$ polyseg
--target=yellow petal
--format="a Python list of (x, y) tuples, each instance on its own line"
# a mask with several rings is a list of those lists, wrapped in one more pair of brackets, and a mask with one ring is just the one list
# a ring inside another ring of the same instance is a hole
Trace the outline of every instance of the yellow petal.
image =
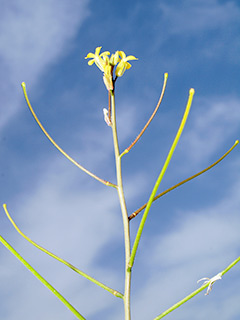
[(97, 55), (98, 56), (102, 47), (100, 46), (101, 47), (97, 47), (95, 50), (95, 55)]
[(117, 77), (121, 77), (125, 71), (126, 69), (126, 63), (128, 63), (123, 60), (121, 60), (117, 66), (115, 73)]
[(106, 51), (102, 53), (101, 52), (100, 56), (106, 56), (110, 55), (110, 52), (108, 51)]
[(86, 59), (90, 58), (94, 58), (96, 56), (92, 53), (88, 53), (86, 57), (84, 58)]
[(88, 61), (88, 65), (91, 65), (96, 61), (93, 59)]
[(128, 55), (125, 59), (125, 61), (132, 60), (137, 60), (139, 59), (131, 55), (129, 57)]
[(119, 51), (119, 54), (122, 59), (126, 58), (126, 56), (125, 52), (121, 51)]
[(132, 65), (130, 63), (126, 62), (125, 61), (125, 65), (126, 69), (130, 69)]
[(110, 60), (110, 64), (114, 66), (120, 61), (119, 54), (118, 50), (117, 52), (116, 50), (115, 54), (112, 54)]

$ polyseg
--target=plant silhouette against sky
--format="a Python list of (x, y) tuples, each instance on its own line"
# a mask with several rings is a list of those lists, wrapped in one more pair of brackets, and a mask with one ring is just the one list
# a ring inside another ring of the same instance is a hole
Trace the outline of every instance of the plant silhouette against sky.
[[(39, 245), (25, 234), (21, 230), (15, 223), (8, 210), (6, 204), (2, 205), (9, 220), (13, 226), (20, 234), (24, 238), (34, 246), (65, 265), (80, 275), (106, 290), (118, 298), (122, 299), (124, 307), (125, 320), (131, 320), (131, 276), (137, 251), (147, 217), (149, 213), (152, 203), (167, 193), (211, 169), (226, 157), (235, 147), (238, 143), (238, 139), (234, 144), (227, 152), (212, 164), (206, 168), (190, 177), (187, 178), (157, 195), (159, 186), (164, 176), (182, 133), (190, 111), (195, 91), (191, 87), (185, 110), (175, 138), (170, 148), (163, 166), (154, 185), (147, 202), (130, 214), (128, 213), (125, 198), (122, 177), (122, 157), (126, 155), (131, 150), (141, 137), (146, 130), (156, 114), (163, 99), (166, 87), (168, 76), (166, 72), (164, 76), (162, 91), (157, 104), (151, 115), (143, 128), (132, 143), (124, 150), (120, 152), (116, 122), (116, 113), (115, 96), (117, 79), (123, 76), (131, 67), (130, 61), (138, 60), (135, 56), (131, 55), (127, 56), (124, 51), (117, 51), (111, 55), (109, 51), (100, 52), (102, 47), (95, 48), (95, 53), (88, 53), (85, 58), (90, 66), (94, 64), (99, 68), (103, 75), (103, 81), (108, 93), (108, 108), (103, 108), (103, 116), (106, 123), (112, 131), (115, 158), (116, 178), (116, 182), (107, 181), (99, 177), (85, 168), (64, 151), (47, 132), (36, 115), (32, 107), (27, 94), (25, 82), (22, 83), (22, 87), (27, 104), (34, 118), (41, 129), (46, 136), (59, 151), (68, 159), (80, 169), (93, 178), (105, 185), (116, 189), (118, 196), (122, 215), (124, 234), (125, 258), (125, 281), (123, 293), (104, 284), (93, 277), (85, 273), (75, 266)], [(218, 280), (236, 264), (240, 261), (239, 257), (222, 271), (210, 278), (205, 277), (199, 280), (204, 282), (202, 286), (174, 305), (162, 313), (156, 316), (153, 320), (161, 319), (193, 297), (200, 292), (207, 288), (206, 295), (208, 295), (212, 289), (214, 283)], [(83, 315), (76, 310), (66, 299), (25, 260), (4, 238), (0, 236), (0, 240), (4, 246), (18, 258), (39, 280), (61, 300), (78, 319), (86, 319)], [(141, 220), (135, 238), (131, 240), (130, 227), (131, 220), (142, 212)]]

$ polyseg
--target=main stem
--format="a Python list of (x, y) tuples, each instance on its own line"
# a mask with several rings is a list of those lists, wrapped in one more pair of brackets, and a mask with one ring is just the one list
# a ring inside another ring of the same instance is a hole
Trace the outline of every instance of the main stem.
[(126, 205), (124, 194), (122, 181), (121, 160), (119, 149), (118, 138), (117, 134), (116, 121), (115, 100), (114, 91), (110, 91), (111, 97), (111, 106), (112, 116), (111, 114), (113, 139), (115, 155), (116, 167), (117, 183), (117, 187), (118, 193), (121, 209), (122, 214), (124, 231), (125, 253), (125, 281), (124, 300), (125, 320), (131, 320), (130, 303), (130, 297), (131, 275), (131, 271), (128, 271), (128, 265), (131, 253), (130, 244), (130, 237), (129, 222)]

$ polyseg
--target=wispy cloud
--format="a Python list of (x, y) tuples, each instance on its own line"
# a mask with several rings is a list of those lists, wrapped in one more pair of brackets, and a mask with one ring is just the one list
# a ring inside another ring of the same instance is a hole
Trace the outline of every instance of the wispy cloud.
[[(197, 59), (204, 58), (219, 60), (224, 59), (225, 62), (235, 63), (239, 63), (239, 55), (240, 45), (238, 36), (240, 24), (240, 9), (237, 3), (233, 1), (221, 2), (217, 0), (203, 1), (199, 1), (183, 0), (185, 1), (171, 3), (167, 1), (160, 1), (158, 6), (161, 17), (160, 24), (156, 30), (159, 35), (157, 42), (153, 45), (159, 48), (163, 49), (168, 41), (178, 42), (179, 48), (178, 56), (183, 54), (180, 65), (186, 60), (187, 65), (191, 61), (191, 57), (186, 49), (190, 45), (196, 53), (194, 55)], [(174, 70), (178, 67), (176, 63)], [(183, 52), (180, 51), (184, 48)]]
[(226, 28), (226, 26), (234, 24), (234, 21), (238, 21), (240, 14), (240, 10), (236, 4), (233, 1), (229, 2), (221, 3), (217, 0), (203, 1), (197, 1), (185, 0), (178, 3), (173, 4), (169, 3), (160, 3), (159, 7), (163, 15), (168, 21), (175, 22), (170, 24), (167, 30), (168, 33), (173, 34), (185, 35), (186, 36), (194, 35), (207, 31), (222, 29)]
[[(65, 166), (63, 162), (58, 157), (52, 159), (48, 167), (40, 171), (39, 182), (31, 189), (15, 198), (14, 203), (9, 203), (8, 207), (9, 211), (21, 229), (32, 239), (44, 247), (72, 263), (84, 271), (104, 282), (108, 285), (121, 291), (124, 273), (121, 262), (116, 270), (111, 266), (115, 257), (111, 257), (108, 251), (109, 246), (119, 248), (123, 246), (123, 235), (119, 224), (121, 224), (121, 215), (118, 203), (116, 190), (91, 181), (88, 176), (76, 174), (76, 170)], [(45, 276), (52, 284), (56, 283), (56, 287), (71, 299), (72, 303), (76, 305), (87, 316), (98, 314), (105, 308), (115, 305), (115, 310), (120, 309), (121, 301), (115, 301), (109, 293), (103, 292), (81, 277), (31, 246), (13, 229), (8, 225), (6, 230), (8, 238), (27, 260), (37, 267), (38, 271)], [(12, 285), (13, 290), (21, 293), (21, 297), (13, 295), (12, 300), (16, 299), (17, 305), (21, 306), (21, 314), (18, 314), (18, 307), (8, 313), (14, 317), (20, 315), (28, 317), (34, 309), (23, 302), (27, 300), (32, 306), (44, 305), (43, 309), (38, 314), (36, 319), (40, 319), (52, 312), (56, 315), (59, 311), (59, 318), (63, 317), (61, 309), (66, 308), (58, 305), (52, 306), (52, 299), (47, 300), (48, 293), (41, 292), (41, 285), (26, 287), (22, 281), (32, 277), (28, 272)], [(135, 176), (127, 186), (128, 196), (134, 196), (136, 192), (135, 184), (143, 184), (141, 177)], [(23, 271), (17, 268), (18, 262), (13, 258), (11, 263), (14, 268), (6, 275), (10, 283), (12, 275), (16, 275)], [(95, 262), (102, 256), (108, 257), (103, 266)], [(117, 255), (117, 260), (123, 261), (124, 251), (120, 250)], [(92, 306), (92, 300), (94, 296), (97, 302)], [(5, 273), (1, 272), (0, 276), (7, 278)], [(10, 264), (8, 257), (5, 264)], [(37, 295), (41, 296), (38, 302)], [(67, 309), (64, 314), (68, 315)]]
[(239, 137), (239, 122), (240, 118), (238, 110), (240, 102), (237, 98), (231, 97), (225, 97), (206, 97), (198, 99), (194, 102), (194, 110), (192, 110), (192, 115), (183, 135), (180, 148), (182, 156), (188, 161), (191, 167), (195, 167), (204, 163), (214, 155), (224, 146), (226, 151)]
[[(239, 184), (237, 182), (221, 201), (212, 206), (208, 206), (201, 210), (184, 212), (178, 212), (175, 216), (174, 223), (170, 228), (169, 232), (150, 236), (145, 240), (142, 250), (145, 252), (140, 254), (139, 262), (144, 270), (149, 270), (143, 274), (139, 272), (136, 276), (141, 278), (142, 285), (138, 288), (133, 306), (138, 319), (144, 319), (154, 317), (162, 312), (172, 304), (170, 303), (175, 303), (186, 295), (197, 289), (196, 281), (202, 277), (212, 277), (229, 265), (234, 260), (239, 256), (239, 245), (240, 237), (238, 229), (240, 221), (238, 213), (240, 206), (238, 194)], [(234, 316), (239, 315), (239, 305), (234, 296), (239, 294), (233, 289), (231, 294), (231, 287), (235, 285), (229, 280), (229, 276), (234, 275), (234, 268), (229, 273), (225, 275), (219, 288), (216, 286), (211, 294), (211, 305), (204, 309), (202, 304), (198, 301), (204, 296), (200, 294), (192, 300), (192, 306), (185, 305), (170, 315), (170, 319), (175, 319), (176, 317), (180, 319), (188, 318), (190, 314), (195, 314), (197, 319), (216, 315), (217, 310), (210, 306), (213, 305), (218, 305), (220, 300), (225, 302), (222, 306), (222, 313), (228, 314), (229, 304), (231, 304)], [(233, 297), (227, 302), (225, 301), (230, 293)], [(144, 311), (140, 306), (144, 304), (147, 306)], [(204, 297), (206, 301), (202, 301), (202, 303), (210, 302)], [(147, 280), (146, 285), (144, 280), (146, 276)], [(201, 316), (197, 316), (201, 310)]]
[(1, 98), (0, 115), (0, 126), (2, 127), (6, 122), (19, 108), (19, 102), (17, 97), (19, 92), (21, 82), (25, 81), (34, 86), (49, 65), (57, 63), (58, 58), (65, 54), (66, 42), (71, 47), (70, 40), (73, 39), (85, 18), (89, 15), (88, 4), (89, 0), (77, 1), (73, 1), (61, 0), (63, 1), (52, 0), (47, 2), (31, 1), (24, 0), (22, 1), (15, 1), (1, 5), (0, 22), (0, 65), (1, 73), (0, 77), (1, 81), (0, 94)]
[[(20, 139), (10, 136), (8, 145), (3, 144), (1, 160), (5, 169), (1, 196), (7, 197), (8, 209), (21, 229), (35, 241), (107, 284), (123, 291), (124, 255), (121, 214), (115, 190), (96, 182), (69, 163), (51, 146), (53, 154), (44, 149), (46, 140), (42, 139), (41, 143), (31, 130), (26, 130), (29, 138), (25, 146), (24, 133), (19, 133)], [(155, 62), (175, 64), (175, 77), (184, 61), (197, 59), (196, 67), (189, 71), (198, 74), (202, 54), (213, 57), (216, 51), (221, 60), (225, 51), (237, 61), (236, 51), (239, 45), (236, 31), (239, 25), (240, 12), (235, 2), (185, 0), (181, 2), (153, 1), (154, 5), (133, 3), (138, 9), (134, 20), (130, 9), (127, 20), (122, 13), (122, 25), (118, 24), (119, 3), (111, 2), (112, 12), (103, 24), (106, 34), (102, 30), (102, 19), (106, 14), (105, 10), (97, 10), (83, 39), (91, 39), (83, 45), (83, 51), (95, 41), (100, 33), (104, 34), (103, 46), (107, 51), (109, 39), (118, 45), (127, 43), (140, 48), (144, 63), (136, 83), (128, 82), (127, 92), (136, 93), (138, 104), (121, 97), (125, 87), (118, 91), (117, 110), (119, 135), (121, 148), (127, 147), (137, 134), (140, 125), (151, 111), (151, 105), (140, 97), (151, 96), (153, 88), (141, 82), (145, 73), (150, 73), (150, 84), (158, 83), (161, 79)], [(162, 234), (156, 234), (156, 225), (144, 233), (134, 270), (133, 293), (133, 318), (150, 319), (196, 288), (198, 279), (219, 272), (237, 253), (239, 217), (238, 177), (236, 173), (228, 187), (228, 194), (220, 198), (214, 190), (215, 202), (194, 205), (195, 210), (184, 210), (174, 202), (170, 223), (167, 216), (160, 223)], [(73, 41), (83, 22), (90, 14), (88, 7), (89, 1), (52, 0), (45, 2), (21, 0), (21, 7), (15, 0), (1, 7), (0, 18), (0, 53), (1, 83), (0, 128), (7, 124), (11, 116), (17, 114), (20, 105), (19, 95), (23, 101), (19, 83), (25, 80), (34, 98), (35, 89), (46, 72), (51, 72), (51, 66), (56, 65), (77, 43)], [(81, 94), (92, 80), (92, 75), (86, 77), (84, 66), (78, 79), (74, 73), (74, 85), (63, 90), (59, 84), (52, 96), (58, 113), (51, 118), (42, 110), (41, 121), (49, 121), (46, 127), (51, 133), (53, 121), (56, 129), (58, 121), (67, 122), (72, 131), (68, 136), (61, 126), (52, 135), (60, 145), (83, 165), (105, 179), (115, 180), (115, 173), (111, 129), (104, 123), (102, 109), (107, 101), (107, 92), (99, 93), (94, 83), (85, 96)], [(177, 164), (167, 173), (170, 178), (175, 177), (176, 170), (181, 173), (204, 166), (224, 146), (225, 151), (238, 138), (239, 120), (239, 99), (226, 89), (220, 96), (195, 96), (190, 117), (176, 152)], [(23, 255), (31, 263), (87, 317), (94, 319), (123, 319), (122, 301), (118, 300), (31, 246), (15, 232), (2, 215), (2, 233)], [(25, 270), (4, 248), (0, 253), (2, 262), (0, 275), (2, 284), (0, 318), (14, 319), (19, 318), (31, 319), (36, 314), (36, 320), (46, 318), (63, 320), (69, 317), (69, 311)], [(150, 169), (157, 171), (164, 155), (161, 155), (161, 142), (168, 132), (159, 128), (159, 123), (167, 128), (169, 118), (179, 105), (177, 93), (172, 99), (165, 101), (162, 109), (143, 139), (123, 160), (123, 171), (129, 175), (124, 180), (128, 209), (143, 202), (142, 195), (147, 190), (147, 198), (155, 178)], [(217, 298), (213, 301), (213, 308), (209, 304), (207, 311), (191, 302), (179, 312), (184, 320), (195, 316), (196, 320), (206, 317), (215, 318), (218, 311)], [(239, 300), (237, 288), (231, 293), (232, 280), (228, 286), (223, 278), (224, 294), (218, 296), (226, 302), (218, 319), (229, 318), (228, 303), (234, 304), (233, 318), (239, 311)], [(81, 101), (81, 106), (71, 109), (71, 114), (58, 112), (59, 105), (73, 106), (73, 101)], [(134, 236), (141, 215), (130, 225)], [(155, 124), (161, 141), (154, 147)], [(208, 89), (205, 75), (196, 84)], [(114, 24), (118, 36), (113, 39), (109, 36)], [(239, 172), (239, 163), (230, 162), (234, 172)], [(66, 81), (72, 84), (72, 72), (66, 75)], [(11, 179), (15, 182), (13, 186), (4, 182)], [(137, 36), (129, 37), (129, 30)], [(169, 79), (169, 92), (173, 82)], [(61, 138), (54, 136), (62, 131)], [(213, 294), (217, 296), (218, 292), (214, 287)], [(72, 65), (72, 61), (66, 60), (66, 64)], [(176, 319), (174, 313), (168, 319)], [(164, 212), (166, 203), (161, 202)], [(164, 42), (166, 51), (161, 50)], [(176, 39), (177, 45), (171, 42)]]

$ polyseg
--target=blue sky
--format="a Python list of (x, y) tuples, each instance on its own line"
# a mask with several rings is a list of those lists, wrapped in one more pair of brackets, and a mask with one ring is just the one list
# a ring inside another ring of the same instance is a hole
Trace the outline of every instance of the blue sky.
[[(143, 137), (123, 160), (123, 176), (129, 214), (146, 202), (180, 123), (190, 88), (194, 88), (196, 93), (187, 125), (161, 186), (159, 192), (208, 166), (228, 150), (239, 137), (240, 109), (240, 6), (238, 1), (203, 0), (161, 1), (52, 0), (42, 1), (13, 0), (1, 2), (0, 23), (0, 97), (0, 203), (5, 203), (17, 224), (33, 240), (110, 286), (123, 292), (124, 260), (122, 221), (116, 192), (87, 176), (60, 154), (43, 135), (28, 110), (21, 89), (21, 81), (26, 83), (29, 96), (35, 111), (45, 127), (63, 149), (84, 166), (106, 180), (115, 181), (115, 172), (111, 131), (103, 120), (102, 109), (107, 106), (107, 92), (102, 81), (102, 74), (95, 66), (89, 67), (84, 57), (98, 46), (110, 51), (122, 50), (139, 58), (117, 83), (116, 93), (118, 128), (121, 150), (127, 147), (139, 132), (154, 109), (161, 91), (164, 73), (169, 72), (166, 94), (157, 115)], [(197, 279), (214, 276), (240, 255), (240, 206), (239, 195), (240, 189), (239, 146), (223, 162), (206, 174), (163, 197), (153, 205), (142, 238), (133, 271), (132, 302), (132, 318), (140, 320), (152, 319), (198, 287)], [(89, 320), (123, 320), (122, 302), (31, 246), (13, 228), (0, 209), (0, 233)], [(70, 312), (5, 249), (0, 247), (0, 318), (5, 320), (22, 319), (74, 319)], [(237, 320), (240, 315), (240, 294), (239, 267), (238, 265), (213, 286), (213, 291), (207, 297), (202, 293), (171, 314), (166, 319), (201, 319)], [(130, 223), (133, 238), (140, 221), (139, 216)]]

